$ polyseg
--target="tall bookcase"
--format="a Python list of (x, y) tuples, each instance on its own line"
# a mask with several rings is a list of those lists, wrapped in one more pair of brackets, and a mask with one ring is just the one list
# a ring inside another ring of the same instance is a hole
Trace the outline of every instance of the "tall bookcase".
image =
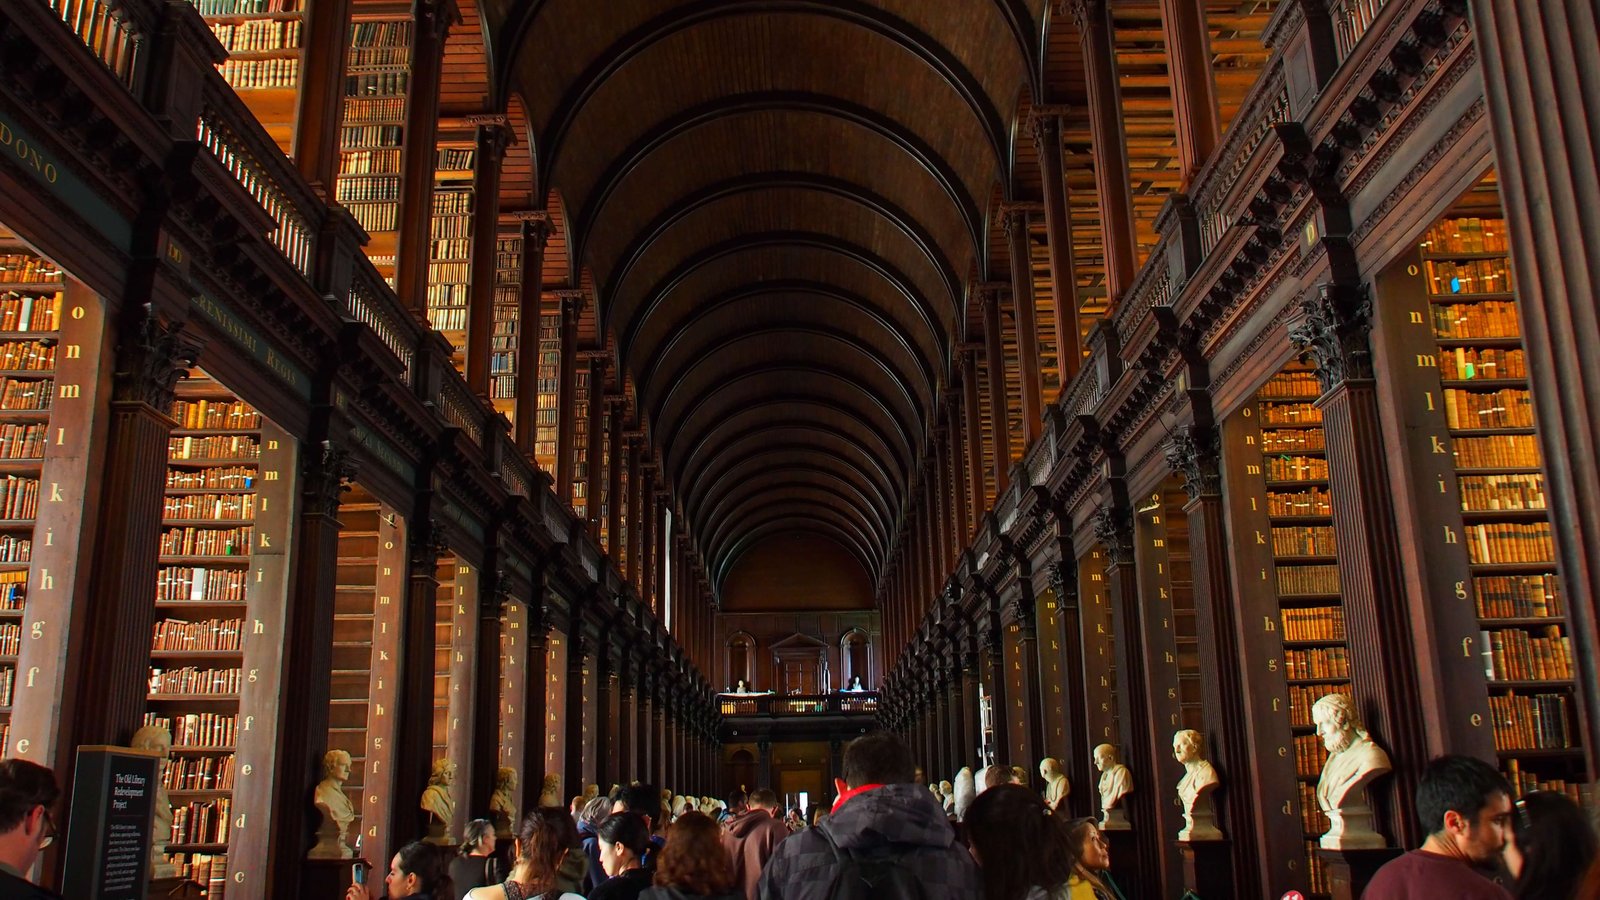
[[(1206, 730), (1201, 708), (1202, 693), (1187, 518), (1182, 507), (1187, 498), (1182, 488), (1169, 480), (1135, 504), (1135, 547), (1141, 597), (1146, 611), (1144, 649), (1150, 668), (1151, 711), (1159, 726), (1174, 731), (1185, 729)], [(1174, 789), (1178, 780), (1174, 771), (1171, 779)]]
[(54, 264), (38, 256), (9, 233), (0, 228), (0, 488), (0, 755), (10, 755), (13, 705), (18, 700), (17, 675), (32, 570), (34, 535), (42, 475), (50, 442), (61, 309), (65, 287), (63, 274)]
[(1084, 663), (1086, 672), (1087, 718), (1090, 748), (1105, 743), (1115, 746), (1126, 764), (1128, 747), (1122, 736), (1119, 708), (1114, 624), (1106, 574), (1106, 551), (1096, 545), (1078, 560), (1078, 569)]
[(514, 422), (517, 387), (516, 363), (519, 343), (523, 241), (519, 235), (502, 233), (497, 239), (491, 366), (491, 399), (496, 409)]
[(295, 459), (292, 439), (198, 368), (179, 384), (171, 416), (177, 427), (170, 434), (155, 600), (157, 619), (152, 637), (146, 723), (165, 726), (173, 737), (173, 756), (163, 776), (174, 810), (168, 853), (183, 875), (208, 886), (208, 896), (221, 898), (229, 886), (247, 884), (250, 869), (236, 860), (257, 858), (266, 851), (264, 829), (239, 828), (240, 823), (268, 818), (274, 737), (270, 726), (278, 695), (286, 582), (284, 549), (289, 545)]
[(336, 187), (336, 197), (372, 237), (365, 250), (379, 273), (392, 283), (395, 273), (401, 176), (401, 160), (409, 79), (413, 23), (407, 18), (357, 16), (351, 26), (341, 141), (340, 169)]
[(476, 150), (473, 145), (441, 142), (437, 149), (430, 232), (430, 259), (428, 276), (427, 305), (430, 324), (445, 335), (455, 349), (455, 365), (464, 371), (466, 334), (470, 291), (472, 209), (474, 201), (472, 183)]
[(542, 297), (539, 304), (538, 331), (537, 405), (535, 429), (535, 457), (539, 466), (546, 472), (555, 473), (560, 392), (560, 316), (559, 305), (547, 304)]
[(300, 0), (190, 0), (229, 55), (218, 67), (224, 78), (245, 101), (253, 113), (286, 154), (292, 150), (301, 76), (303, 15)]
[(589, 439), (589, 398), (591, 369), (580, 361), (575, 371), (574, 388), (574, 414), (572, 493), (572, 509), (580, 520), (587, 518), (591, 494), (597, 496), (590, 483), (591, 473), (597, 473), (602, 470), (597, 458), (591, 466)]

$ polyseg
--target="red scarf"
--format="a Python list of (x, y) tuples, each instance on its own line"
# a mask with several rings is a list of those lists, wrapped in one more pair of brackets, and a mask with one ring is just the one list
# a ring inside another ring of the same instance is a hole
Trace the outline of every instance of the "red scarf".
[(834, 782), (838, 795), (832, 807), (831, 812), (836, 812), (846, 801), (855, 796), (883, 786), (882, 784), (872, 783), (859, 786), (855, 788), (848, 788), (843, 779), (835, 779)]

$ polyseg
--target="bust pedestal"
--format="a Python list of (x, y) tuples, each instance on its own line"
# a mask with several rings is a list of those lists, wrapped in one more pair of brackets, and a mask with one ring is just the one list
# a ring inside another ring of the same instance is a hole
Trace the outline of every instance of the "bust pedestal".
[(1149, 876), (1140, 872), (1136, 855), (1136, 837), (1131, 830), (1103, 831), (1103, 837), (1107, 844), (1111, 859), (1110, 873), (1127, 897), (1141, 897), (1144, 891), (1154, 886), (1149, 881)]
[(1328, 884), (1328, 890), (1334, 900), (1355, 900), (1363, 894), (1369, 882), (1380, 867), (1404, 852), (1398, 848), (1377, 848), (1373, 849), (1347, 849), (1341, 850), (1317, 849), (1317, 855), (1324, 863)]
[(1185, 888), (1204, 900), (1234, 896), (1234, 886), (1232, 880), (1231, 841), (1225, 839), (1176, 841), (1182, 861)]
[(353, 857), (346, 859), (307, 859), (303, 865), (302, 892), (305, 897), (335, 898), (342, 897), (352, 883), (353, 865), (360, 864), (366, 867), (368, 884), (381, 884), (384, 873), (373, 869), (371, 863), (363, 858)]
[(1122, 807), (1118, 806), (1103, 810), (1103, 818), (1099, 826), (1102, 831), (1129, 831), (1132, 827), (1126, 816), (1126, 811)]

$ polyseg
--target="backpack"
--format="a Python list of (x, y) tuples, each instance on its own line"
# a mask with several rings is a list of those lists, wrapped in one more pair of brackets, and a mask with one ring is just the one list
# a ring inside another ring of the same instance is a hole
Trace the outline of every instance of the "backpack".
[(821, 834), (834, 856), (838, 869), (829, 886), (825, 896), (830, 900), (923, 900), (925, 894), (921, 883), (906, 858), (910, 853), (892, 845), (881, 850), (868, 853), (858, 853), (840, 848), (825, 825), (814, 829)]

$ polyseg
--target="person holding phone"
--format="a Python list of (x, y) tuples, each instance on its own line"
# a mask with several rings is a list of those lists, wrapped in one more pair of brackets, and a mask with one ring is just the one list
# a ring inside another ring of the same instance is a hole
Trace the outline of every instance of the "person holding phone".
[[(402, 847), (393, 857), (384, 880), (387, 898), (415, 898), (419, 900), (448, 900), (454, 896), (443, 856), (436, 847), (420, 842), (412, 842)], [(366, 866), (362, 863), (355, 863), (353, 872), (354, 882), (347, 891), (346, 900), (368, 900), (372, 897), (366, 885)]]

